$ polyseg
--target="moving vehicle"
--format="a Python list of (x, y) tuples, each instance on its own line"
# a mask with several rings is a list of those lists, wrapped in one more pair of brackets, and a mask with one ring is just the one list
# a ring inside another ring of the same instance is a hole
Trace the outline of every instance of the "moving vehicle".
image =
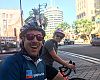
[(96, 37), (92, 38), (90, 42), (92, 46), (100, 46), (100, 37)]
[(74, 40), (66, 39), (64, 41), (64, 45), (69, 45), (74, 44)]

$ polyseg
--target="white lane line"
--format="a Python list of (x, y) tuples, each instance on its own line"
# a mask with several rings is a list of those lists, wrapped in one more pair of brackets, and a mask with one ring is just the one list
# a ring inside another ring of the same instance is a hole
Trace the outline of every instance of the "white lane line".
[(62, 53), (75, 57), (89, 61), (95, 63), (100, 64), (100, 59), (95, 58), (87, 56), (81, 55), (74, 53), (73, 53), (62, 51)]

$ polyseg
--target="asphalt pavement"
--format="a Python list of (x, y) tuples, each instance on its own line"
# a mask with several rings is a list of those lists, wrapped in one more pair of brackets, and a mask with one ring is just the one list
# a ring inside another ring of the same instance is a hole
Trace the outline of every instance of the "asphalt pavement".
[[(69, 55), (71, 53), (63, 51), (58, 51), (58, 55), (63, 59), (66, 60), (71, 60), (75, 62), (76, 66), (76, 75), (73, 71), (70, 75), (69, 78), (75, 78), (73, 77), (83, 78), (87, 80), (100, 80), (100, 62), (97, 63), (93, 62), (83, 59), (82, 59), (78, 56), (79, 57), (75, 56)], [(62, 66), (56, 62), (54, 62), (54, 67), (59, 68), (57, 67)]]

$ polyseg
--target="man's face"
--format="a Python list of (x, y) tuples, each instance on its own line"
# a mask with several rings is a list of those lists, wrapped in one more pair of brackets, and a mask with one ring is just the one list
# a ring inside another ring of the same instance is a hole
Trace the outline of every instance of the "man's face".
[(30, 31), (28, 31), (25, 36), (24, 41), (24, 46), (29, 55), (32, 56), (36, 57), (39, 53), (40, 48), (41, 49), (43, 37), (41, 32), (34, 30)]
[(57, 42), (60, 42), (63, 38), (63, 34), (59, 33), (56, 33), (54, 37)]

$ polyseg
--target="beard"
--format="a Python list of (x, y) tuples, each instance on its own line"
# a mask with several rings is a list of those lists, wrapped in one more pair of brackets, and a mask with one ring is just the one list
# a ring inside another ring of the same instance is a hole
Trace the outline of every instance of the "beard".
[(39, 55), (41, 47), (42, 47), (42, 43), (38, 42), (30, 42), (30, 44), (29, 42), (27, 46), (26, 44), (26, 50), (30, 56), (37, 57)]

